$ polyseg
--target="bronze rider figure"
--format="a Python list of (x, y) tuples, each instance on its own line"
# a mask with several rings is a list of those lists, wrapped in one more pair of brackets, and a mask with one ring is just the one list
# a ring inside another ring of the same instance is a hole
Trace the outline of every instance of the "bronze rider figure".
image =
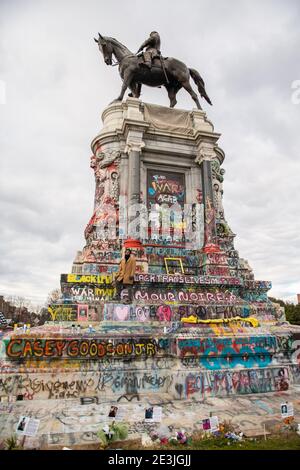
[(161, 43), (159, 32), (153, 31), (150, 34), (149, 38), (145, 40), (138, 50), (137, 54), (143, 50), (145, 47), (146, 49), (143, 53), (144, 61), (143, 65), (147, 66), (151, 71), (152, 63), (152, 62), (155, 57), (160, 57), (161, 53), (160, 51)]

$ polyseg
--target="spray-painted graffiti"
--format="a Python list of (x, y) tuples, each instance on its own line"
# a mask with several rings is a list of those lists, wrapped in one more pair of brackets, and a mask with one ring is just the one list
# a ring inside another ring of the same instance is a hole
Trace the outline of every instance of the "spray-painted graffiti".
[(199, 365), (209, 370), (213, 370), (234, 368), (238, 366), (246, 368), (259, 367), (266, 367), (272, 363), (272, 355), (276, 349), (276, 338), (271, 336), (249, 337), (225, 338), (206, 338), (178, 339), (177, 345), (178, 347), (178, 353), (180, 357), (193, 356), (197, 356)]
[(158, 171), (154, 170), (148, 170), (148, 205), (155, 204), (159, 204), (166, 203), (172, 205), (176, 203), (183, 205), (184, 201), (185, 186), (183, 174)]
[[(87, 358), (83, 361), (81, 357), (73, 359), (68, 357), (58, 358), (42, 358), (37, 361), (33, 361), (32, 358), (26, 358), (19, 361), (12, 361), (8, 359), (7, 363), (8, 367), (1, 367), (0, 371), (2, 375), (31, 373), (29, 374), (40, 374), (53, 373), (54, 370), (56, 374), (71, 372), (81, 373), (81, 377), (85, 377), (89, 372), (94, 372), (117, 370), (142, 370), (149, 371), (165, 369), (169, 370), (177, 364), (177, 357), (162, 356), (158, 354), (154, 356), (143, 356), (140, 360), (140, 356), (106, 356), (94, 359), (92, 358)], [(163, 351), (168, 353), (171, 347), (171, 341), (167, 338), (160, 338), (156, 343), (158, 352)], [(181, 368), (180, 363), (177, 367)]]
[[(189, 255), (183, 256), (181, 255), (180, 257), (182, 261), (184, 267), (187, 268), (191, 267), (195, 268), (199, 267), (199, 257), (194, 255)], [(151, 254), (149, 255), (148, 256), (148, 262), (150, 266), (158, 266), (163, 267), (165, 266), (164, 261), (164, 257), (165, 259), (166, 255)]]
[[(104, 306), (104, 318), (108, 321), (138, 321), (142, 322), (151, 321), (179, 321), (184, 317), (194, 316), (202, 320), (207, 319), (240, 317), (245, 318), (250, 316), (252, 309), (241, 306), (230, 306), (174, 305), (145, 304), (143, 305), (130, 305), (106, 303)], [(238, 332), (237, 328), (249, 327), (250, 324), (240, 321), (229, 327), (230, 331), (234, 330)], [(215, 334), (222, 334), (223, 330), (225, 335), (227, 325), (215, 325)], [(245, 332), (242, 328), (240, 332)]]
[(172, 320), (172, 311), (170, 305), (133, 305), (115, 304), (111, 304), (107, 303), (104, 307), (104, 316), (105, 320), (112, 321), (133, 321), (137, 322), (158, 321), (165, 322), (163, 321), (168, 321), (168, 322)]
[(300, 367), (298, 363), (296, 366), (296, 364), (291, 367), (293, 378), (294, 383), (296, 384), (300, 384)]
[(155, 254), (160, 256), (163, 258), (167, 256), (171, 257), (175, 257), (181, 256), (179, 257), (190, 256), (194, 256), (198, 253), (196, 251), (182, 247), (170, 247), (167, 245), (162, 246), (156, 245), (145, 245), (145, 254), (148, 255), (153, 255)]
[(5, 391), (6, 394), (10, 395), (14, 394), (18, 395), (22, 395), (24, 399), (30, 399), (44, 397), (49, 399), (68, 398), (77, 398), (85, 393), (95, 389), (94, 384), (94, 379), (91, 377), (87, 379), (75, 379), (77, 378), (63, 380), (49, 376), (47, 378), (37, 377), (31, 378), (30, 376), (20, 375), (13, 376), (9, 376), (1, 381), (0, 379), (0, 390)]
[(108, 274), (89, 275), (83, 274), (61, 274), (61, 283), (82, 284), (111, 284), (113, 279), (112, 280), (112, 275)]
[(225, 370), (181, 370), (177, 368), (167, 368), (163, 367), (156, 370), (149, 369), (125, 370), (116, 369), (83, 373), (77, 372), (65, 373), (58, 377), (55, 373), (31, 374), (9, 374), (0, 379), (0, 395), (13, 396), (22, 395), (24, 400), (92, 397), (95, 402), (99, 396), (111, 397), (127, 394), (131, 395), (152, 392), (157, 393), (168, 393), (170, 398), (183, 399), (189, 398), (202, 399), (209, 396), (226, 396), (238, 394), (266, 393), (276, 391), (285, 391), (289, 390), (290, 375), (287, 367), (268, 367), (263, 369)]
[[(184, 304), (180, 305), (172, 304), (165, 304), (161, 305), (159, 302), (150, 304), (120, 304), (105, 302), (103, 306), (104, 310), (104, 319), (108, 321), (131, 321), (136, 322), (159, 321), (179, 321), (184, 317), (194, 316), (201, 320), (220, 318), (225, 318), (229, 319), (236, 317), (247, 318), (258, 313), (255, 308), (250, 306), (236, 305), (208, 305)], [(238, 332), (237, 327), (241, 328), (240, 332), (244, 332), (244, 327), (248, 328), (250, 324), (240, 321), (232, 325), (214, 325), (214, 331), (216, 335), (226, 334), (226, 330), (234, 331)], [(88, 315), (90, 320), (99, 320), (101, 318), (101, 312), (99, 312), (101, 304), (96, 307), (89, 305), (89, 310)], [(61, 316), (56, 318), (60, 320)]]
[(271, 281), (251, 280), (245, 280), (244, 282), (246, 288), (252, 289), (269, 290), (272, 288), (272, 284)]
[(95, 389), (101, 391), (110, 388), (115, 392), (136, 393), (142, 391), (149, 390), (158, 391), (162, 389), (168, 391), (173, 381), (172, 375), (166, 375), (165, 372), (161, 373), (146, 373), (139, 374), (133, 371), (132, 372), (120, 373), (100, 373), (98, 383)]
[(103, 250), (105, 251), (94, 249), (93, 250), (90, 246), (90, 252), (86, 253), (85, 254), (85, 261), (93, 263), (97, 262), (99, 263), (103, 262), (107, 263), (112, 262), (118, 263), (120, 261), (121, 257), (121, 252), (119, 251)]
[(267, 392), (288, 390), (289, 386), (289, 379), (288, 370), (285, 368), (276, 369), (268, 368), (269, 369), (240, 371), (227, 371), (191, 373), (186, 376), (184, 392), (186, 397), (198, 395), (202, 398), (206, 396), (226, 396), (234, 394), (266, 393)]
[(89, 320), (94, 321), (99, 321), (100, 319), (99, 312), (100, 308), (92, 305), (86, 305), (76, 304), (72, 305), (68, 304), (63, 305), (59, 304), (53, 304), (48, 307), (49, 320), (54, 322), (69, 321), (85, 321)]
[(228, 256), (223, 253), (207, 253), (201, 255), (201, 264), (220, 264), (227, 265), (228, 258), (226, 257)]
[(116, 293), (116, 287), (107, 287), (85, 286), (76, 286), (72, 285), (62, 284), (61, 289), (62, 287), (63, 298), (70, 299), (74, 301), (90, 301), (109, 300), (113, 299)]
[(86, 358), (91, 358), (116, 355), (117, 356), (142, 356), (140, 355), (152, 356), (156, 354), (156, 344), (150, 340), (133, 340), (130, 342), (116, 342), (116, 345), (112, 342), (97, 339), (69, 340), (63, 340), (23, 339), (11, 339), (6, 346), (6, 353), (8, 357), (15, 359), (29, 357), (37, 358), (46, 357), (61, 357), (65, 356), (73, 358), (79, 357)]
[(206, 265), (204, 268), (206, 275), (213, 276), (230, 276), (230, 272), (228, 267), (222, 266), (220, 266)]
[(157, 392), (162, 391), (167, 392), (170, 388), (173, 382), (173, 378), (171, 374), (166, 371), (113, 371), (101, 372), (96, 374), (91, 372), (83, 376), (79, 373), (70, 374), (66, 373), (61, 378), (53, 377), (53, 374), (41, 374), (32, 378), (32, 374), (26, 374), (10, 375), (0, 380), (0, 394), (10, 395), (22, 395), (24, 400), (28, 400), (45, 398), (49, 399), (72, 398), (76, 398), (94, 395), (93, 400), (97, 399), (97, 395), (105, 393), (111, 395), (115, 393), (139, 393), (149, 391)]
[(199, 291), (186, 290), (174, 291), (167, 289), (163, 291), (158, 290), (144, 289), (137, 289), (134, 293), (134, 297), (136, 301), (151, 302), (174, 302), (185, 303), (214, 304), (212, 303), (221, 304), (223, 303), (228, 304), (235, 304), (240, 300), (236, 295), (229, 291), (224, 292), (220, 291), (215, 292)]
[(132, 308), (130, 305), (118, 304), (110, 304), (106, 303), (104, 307), (104, 318), (105, 320), (116, 321), (127, 321), (131, 319), (131, 316)]
[(172, 312), (170, 306), (166, 305), (160, 305), (157, 310), (157, 316), (160, 321), (171, 321), (172, 316)]
[(52, 321), (76, 321), (77, 319), (77, 310), (78, 306), (76, 305), (57, 305), (53, 304), (48, 307), (49, 319)]
[(255, 347), (261, 347), (268, 348), (268, 352), (275, 352), (276, 348), (276, 336), (267, 336), (238, 337), (234, 338), (193, 338), (185, 339), (181, 338), (177, 339), (178, 349), (183, 357), (190, 348), (197, 352), (197, 355), (213, 351), (219, 353), (223, 351), (228, 347), (232, 347), (237, 355), (240, 351), (240, 348), (247, 346), (251, 352), (255, 352)]
[(134, 277), (136, 282), (172, 283), (177, 283), (205, 285), (242, 285), (242, 280), (238, 278), (225, 278), (205, 276), (198, 276), (178, 275), (156, 274), (138, 274)]
[(132, 319), (133, 321), (137, 321), (144, 322), (151, 319), (150, 316), (151, 314), (150, 307), (146, 305), (142, 306), (135, 306), (132, 310)]
[(118, 265), (118, 264), (109, 265), (109, 264), (102, 265), (94, 263), (84, 263), (82, 267), (82, 272), (83, 274), (87, 274), (112, 273), (118, 271), (119, 266)]
[(264, 302), (264, 303), (268, 302), (268, 300), (267, 293), (263, 291), (259, 290), (255, 290), (257, 291), (244, 291), (242, 295), (242, 296), (246, 301), (251, 302)]

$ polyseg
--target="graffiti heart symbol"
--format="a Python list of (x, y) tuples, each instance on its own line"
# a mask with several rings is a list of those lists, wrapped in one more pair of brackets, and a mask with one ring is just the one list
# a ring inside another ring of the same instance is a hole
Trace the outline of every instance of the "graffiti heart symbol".
[(128, 319), (129, 315), (129, 306), (116, 306), (115, 311), (116, 318), (117, 320), (124, 321)]
[(161, 321), (169, 321), (171, 320), (172, 312), (170, 307), (168, 306), (162, 305), (158, 307), (157, 314), (156, 314), (160, 322)]

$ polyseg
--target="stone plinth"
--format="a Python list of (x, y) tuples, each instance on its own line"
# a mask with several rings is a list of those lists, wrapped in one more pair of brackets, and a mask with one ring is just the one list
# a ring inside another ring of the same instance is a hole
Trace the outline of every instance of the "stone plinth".
[[(128, 99), (124, 102), (111, 104), (102, 114), (103, 126), (92, 144), (91, 166), (95, 177), (94, 210), (85, 229), (86, 245), (76, 254), (71, 273), (61, 274), (62, 299), (58, 304), (49, 306), (49, 324), (26, 333), (16, 330), (2, 339), (2, 371), (0, 394), (27, 399), (86, 399), (98, 404), (127, 400), (130, 414), (132, 398), (146, 404), (149, 396), (163, 396), (173, 400), (203, 400), (208, 397), (224, 397), (236, 395), (287, 391), (299, 378), (294, 342), (299, 336), (299, 329), (288, 324), (280, 307), (269, 300), (267, 295), (271, 282), (255, 280), (253, 271), (234, 247), (235, 236), (226, 220), (223, 205), (224, 153), (218, 146), (219, 136), (202, 110), (184, 111), (146, 104), (136, 99)], [(118, 299), (114, 279), (126, 245), (136, 254), (137, 266), (132, 296), (125, 288)]]

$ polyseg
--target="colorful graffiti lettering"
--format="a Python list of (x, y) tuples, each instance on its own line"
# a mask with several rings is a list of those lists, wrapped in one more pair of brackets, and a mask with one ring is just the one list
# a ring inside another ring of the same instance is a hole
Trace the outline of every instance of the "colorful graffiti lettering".
[(212, 373), (206, 372), (201, 372), (195, 374), (191, 373), (187, 375), (185, 383), (185, 395), (187, 399), (192, 395), (197, 394), (202, 398), (209, 395), (216, 396), (226, 396), (234, 394), (241, 394), (262, 393), (285, 390), (289, 389), (289, 378), (287, 369), (284, 368), (278, 369), (269, 368), (261, 370), (231, 371), (220, 371)]
[(149, 302), (171, 302), (207, 304), (221, 303), (230, 304), (234, 304), (239, 301), (238, 297), (231, 292), (212, 292), (190, 291), (189, 290), (185, 291), (182, 290), (173, 292), (169, 290), (159, 291), (161, 290), (154, 290), (146, 289), (148, 290), (137, 289), (134, 293), (135, 300), (140, 301), (138, 300)]
[(157, 316), (160, 322), (161, 321), (171, 321), (172, 316), (172, 312), (170, 306), (164, 305), (160, 305), (157, 310)]
[(114, 304), (110, 304), (106, 303), (104, 307), (104, 316), (105, 320), (112, 321), (131, 321), (140, 322), (155, 321), (159, 321), (163, 322), (172, 320), (172, 311), (170, 306), (166, 305), (159, 305), (161, 306), (153, 305), (134, 305)]
[(180, 357), (191, 356), (199, 356), (199, 365), (204, 367), (209, 370), (226, 369), (234, 368), (238, 366), (245, 368), (257, 367), (261, 368), (266, 367), (272, 363), (272, 355), (276, 350), (276, 337), (268, 336), (264, 337), (248, 337), (226, 338), (210, 338), (178, 339), (177, 343), (178, 349), (178, 353)]
[(39, 340), (11, 339), (6, 346), (6, 353), (9, 358), (16, 359), (30, 357), (34, 358), (49, 357), (60, 357), (67, 356), (73, 358), (79, 357), (96, 358), (115, 355), (118, 356), (152, 356), (156, 354), (156, 344), (151, 341), (144, 341), (120, 342), (116, 344), (107, 341), (97, 340)]
[(177, 173), (161, 172), (163, 171), (158, 172), (154, 170), (148, 170), (148, 203), (156, 203), (160, 204), (166, 202), (171, 204), (179, 203), (184, 204), (184, 194), (185, 190), (184, 179), (184, 175)]
[(88, 286), (76, 287), (72, 284), (68, 285), (64, 284), (60, 287), (62, 288), (63, 297), (75, 301), (96, 301), (106, 299), (113, 299), (116, 293), (116, 287), (108, 287), (102, 288), (95, 286)]
[(229, 277), (223, 278), (218, 278), (210, 276), (200, 276), (178, 275), (156, 274), (139, 274), (135, 275), (135, 282), (142, 282), (149, 283), (147, 282), (162, 283), (170, 283), (187, 284), (210, 285), (242, 285), (242, 280), (238, 278), (234, 278)]
[(136, 393), (142, 390), (158, 390), (163, 388), (167, 392), (173, 381), (172, 375), (167, 375), (159, 373), (152, 373), (146, 372), (139, 374), (132, 372), (130, 373), (101, 373), (99, 377), (98, 383), (96, 390), (102, 391), (109, 387), (111, 387), (114, 392)]
[(61, 277), (61, 281), (62, 283), (81, 284), (111, 284), (113, 280), (112, 275), (108, 274), (89, 275), (83, 274), (62, 274)]
[(77, 305), (53, 305), (55, 304), (48, 306), (48, 311), (51, 321), (76, 321), (77, 317)]

